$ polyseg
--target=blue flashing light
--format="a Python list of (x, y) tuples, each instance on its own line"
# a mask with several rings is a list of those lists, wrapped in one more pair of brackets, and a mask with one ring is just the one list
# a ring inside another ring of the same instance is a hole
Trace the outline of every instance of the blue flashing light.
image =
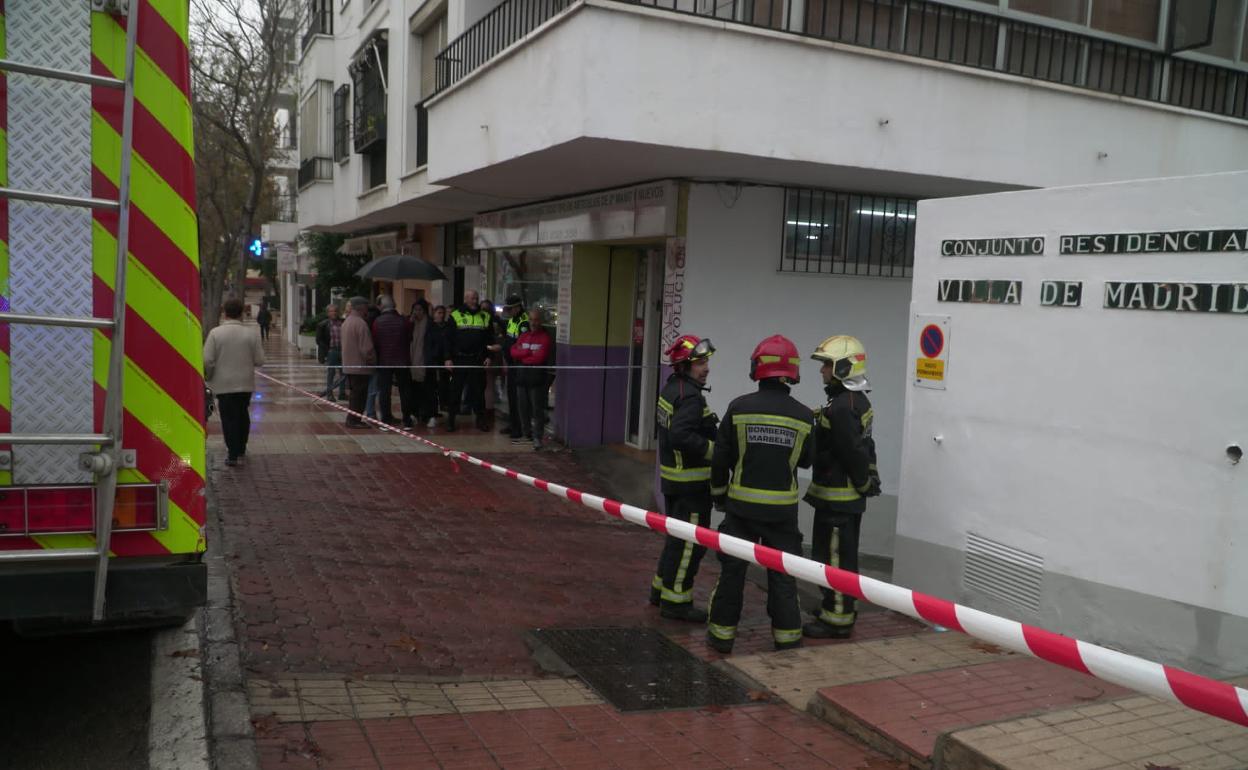
[(262, 241), (258, 238), (254, 238), (246, 248), (257, 258), (261, 257), (263, 254), (263, 246)]

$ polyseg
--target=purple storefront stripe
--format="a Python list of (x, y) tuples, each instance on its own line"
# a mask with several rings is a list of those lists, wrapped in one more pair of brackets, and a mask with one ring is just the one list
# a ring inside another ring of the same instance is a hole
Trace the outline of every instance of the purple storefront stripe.
[[(557, 372), (556, 403), (554, 418), (557, 435), (571, 448), (624, 442), (625, 436), (628, 369), (621, 368), (598, 370), (562, 370)], [(557, 365), (572, 366), (627, 366), (629, 362), (629, 348), (558, 344), (557, 349)]]

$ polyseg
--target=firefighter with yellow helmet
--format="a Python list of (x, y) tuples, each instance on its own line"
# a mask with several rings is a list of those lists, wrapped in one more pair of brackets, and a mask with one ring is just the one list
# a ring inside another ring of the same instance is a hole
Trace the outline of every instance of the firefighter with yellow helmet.
[[(858, 571), (858, 546), (861, 522), (867, 498), (881, 493), (872, 432), (873, 411), (868, 396), (866, 348), (853, 336), (837, 335), (825, 339), (814, 351), (812, 359), (822, 362), (821, 373), (829, 401), (815, 413), (813, 477), (804, 500), (814, 507), (812, 559), (853, 572)], [(829, 589), (822, 589), (823, 600), (814, 620), (803, 625), (803, 635), (813, 638), (846, 638), (851, 635), (856, 616), (854, 597)]]
[[(674, 370), (660, 393), (656, 411), (658, 427), (660, 478), (667, 516), (709, 528), (712, 508), (710, 492), (711, 460), (718, 420), (707, 404), (703, 392), (708, 389), (709, 359), (716, 351), (709, 339), (683, 334), (665, 352)], [(669, 535), (666, 539), (651, 586), (650, 603), (660, 606), (662, 617), (701, 623), (706, 621), (706, 612), (693, 605), (693, 583), (706, 548)]]

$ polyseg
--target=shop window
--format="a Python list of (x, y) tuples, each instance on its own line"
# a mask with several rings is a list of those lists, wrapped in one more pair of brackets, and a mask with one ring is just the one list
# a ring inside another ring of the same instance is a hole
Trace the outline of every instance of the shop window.
[(562, 247), (501, 250), (493, 252), (494, 295), (500, 302), (510, 295), (515, 294), (521, 297), (526, 307), (540, 306), (547, 311), (546, 325), (553, 327), (557, 321), (556, 309), (557, 303), (560, 258)]
[(917, 214), (917, 201), (903, 198), (817, 190), (789, 188), (785, 192), (784, 220), (780, 272), (843, 274), (909, 278), (912, 274), (914, 251), (914, 227)]

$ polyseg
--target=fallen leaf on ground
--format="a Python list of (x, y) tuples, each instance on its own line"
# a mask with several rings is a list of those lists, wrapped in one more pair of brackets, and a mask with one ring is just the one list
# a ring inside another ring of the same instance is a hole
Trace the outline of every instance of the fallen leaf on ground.
[(746, 695), (750, 701), (764, 701), (770, 699), (770, 695), (768, 692), (755, 690), (749, 690)]
[(177, 658), (198, 658), (200, 655), (199, 650), (192, 648), (187, 648), (185, 649), (175, 650), (169, 654), (170, 657)]
[(978, 640), (973, 640), (970, 644), (971, 648), (992, 654), (1005, 654), (1009, 652), (998, 645)]
[(275, 714), (268, 714), (260, 717), (254, 717), (250, 720), (258, 736), (264, 736), (270, 733), (279, 726), (279, 722)]
[(291, 697), (291, 693), (283, 687), (279, 686), (274, 686), (270, 691), (270, 697), (277, 698), (286, 698)]
[(410, 653), (416, 653), (420, 646), (419, 641), (407, 634), (403, 634), (396, 640), (388, 643), (387, 646), (394, 647), (405, 650)]
[(287, 751), (295, 753), (302, 757), (312, 759), (319, 758), (323, 752), (316, 743), (308, 739), (304, 739), (289, 745)]

